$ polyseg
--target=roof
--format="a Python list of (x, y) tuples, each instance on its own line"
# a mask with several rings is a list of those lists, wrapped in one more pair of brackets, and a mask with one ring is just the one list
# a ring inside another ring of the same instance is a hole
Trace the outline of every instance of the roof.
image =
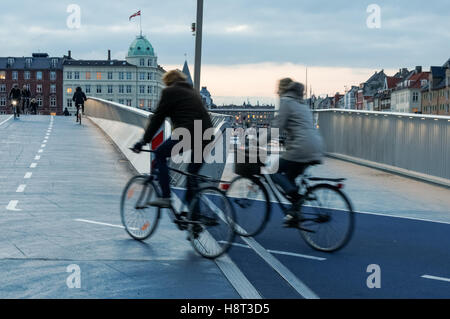
[(392, 76), (393, 77), (389, 76), (386, 77), (387, 89), (392, 89), (396, 87), (399, 82), (401, 82), (402, 79), (398, 77)]
[(403, 85), (403, 81), (397, 88), (397, 90), (410, 89), (419, 89), (425, 87), (422, 83), (423, 80), (427, 80), (427, 84), (428, 83), (430, 72), (422, 72), (418, 73), (415, 73), (407, 79), (405, 81), (407, 85)]
[(128, 55), (128, 57), (137, 56), (155, 56), (154, 50), (151, 44), (147, 39), (145, 36), (140, 35), (136, 37), (136, 38), (132, 43), (129, 48)]
[(191, 84), (192, 86), (193, 84), (192, 78), (191, 76), (187, 62), (187, 60), (185, 60), (185, 61), (182, 72), (187, 76), (187, 82)]
[(113, 67), (122, 66), (131, 66), (135, 67), (135, 65), (133, 65), (123, 60), (77, 60), (71, 59), (69, 60), (65, 60), (64, 63), (65, 66), (109, 66)]
[[(62, 69), (64, 59), (59, 57), (0, 57), (0, 69), (22, 70), (25, 69), (32, 70), (55, 69)], [(7, 60), (11, 58), (14, 58), (14, 63), (9, 66)], [(56, 67), (52, 66), (52, 59), (57, 59)], [(27, 59), (31, 59), (31, 64), (29, 65), (26, 64)]]

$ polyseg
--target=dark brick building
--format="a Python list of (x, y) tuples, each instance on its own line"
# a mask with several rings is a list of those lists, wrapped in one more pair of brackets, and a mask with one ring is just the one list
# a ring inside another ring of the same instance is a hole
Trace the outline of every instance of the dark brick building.
[(21, 90), (25, 84), (31, 92), (31, 98), (35, 98), (39, 106), (37, 111), (41, 114), (46, 114), (55, 113), (59, 116), (63, 111), (63, 99), (62, 95), (63, 87), (63, 64), (64, 58), (58, 57), (50, 57), (45, 53), (35, 53), (30, 57), (0, 57), (0, 113), (11, 113), (11, 104), (8, 96), (10, 91), (14, 84), (17, 84)]

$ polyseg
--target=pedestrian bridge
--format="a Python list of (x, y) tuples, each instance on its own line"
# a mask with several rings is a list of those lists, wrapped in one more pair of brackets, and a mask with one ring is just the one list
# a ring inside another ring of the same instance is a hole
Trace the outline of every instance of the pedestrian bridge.
[[(0, 115), (0, 235), (2, 244), (0, 248), (0, 298), (308, 298), (310, 290), (318, 298), (450, 298), (450, 292), (450, 192), (448, 186), (449, 119), (440, 117), (401, 118), (394, 114), (322, 112), (318, 114), (318, 125), (327, 142), (330, 154), (321, 166), (312, 167), (311, 173), (315, 175), (347, 178), (344, 190), (352, 200), (357, 213), (355, 235), (348, 246), (334, 254), (319, 253), (303, 243), (298, 232), (281, 228), (281, 212), (276, 208), (265, 231), (253, 239), (238, 238), (227, 255), (215, 261), (203, 259), (194, 253), (184, 233), (179, 232), (165, 215), (154, 237), (143, 243), (132, 240), (122, 228), (119, 212), (120, 195), (128, 179), (138, 172), (147, 173), (151, 164), (148, 155), (131, 153), (127, 150), (142, 135), (149, 113), (102, 100), (89, 99), (86, 106), (87, 115), (81, 126), (75, 123), (75, 117), (25, 116), (13, 121), (8, 115)], [(371, 289), (366, 285), (368, 265), (380, 265), (382, 289)], [(233, 177), (232, 163), (205, 167), (205, 173), (228, 180)], [(81, 271), (81, 288), (69, 288), (66, 282), (70, 265), (77, 265)], [(213, 115), (215, 127), (222, 130), (228, 124), (225, 116)], [(420, 142), (403, 134), (414, 131), (414, 127), (420, 127)], [(397, 128), (385, 136), (384, 129), (387, 124), (381, 120), (388, 121)], [(385, 160), (379, 158), (383, 142), (386, 146)], [(371, 124), (369, 117), (379, 117), (379, 124)], [(350, 145), (343, 143), (345, 139), (359, 141)], [(412, 158), (417, 158), (421, 167), (415, 166)], [(370, 138), (363, 136), (364, 132), (375, 135)], [(388, 151), (397, 153), (390, 160)], [(174, 184), (181, 185), (182, 181), (174, 179)]]

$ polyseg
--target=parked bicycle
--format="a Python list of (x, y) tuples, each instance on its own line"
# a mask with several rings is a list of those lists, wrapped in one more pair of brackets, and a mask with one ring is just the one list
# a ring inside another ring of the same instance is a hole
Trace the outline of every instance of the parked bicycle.
[[(173, 206), (169, 209), (171, 221), (182, 231), (188, 231), (188, 237), (195, 251), (204, 257), (212, 259), (220, 256), (226, 252), (230, 247), (235, 235), (234, 228), (235, 213), (232, 204), (223, 191), (216, 187), (211, 185), (221, 183), (219, 181), (207, 176), (187, 173), (173, 168), (168, 169), (173, 172), (195, 178), (200, 182), (211, 184), (207, 187), (198, 187), (187, 212), (179, 211)], [(154, 199), (161, 196), (161, 191), (157, 180), (157, 176), (153, 170), (150, 175), (138, 175), (132, 178), (125, 187), (121, 199), (121, 218), (127, 232), (132, 238), (142, 241), (150, 237), (156, 230), (161, 214), (161, 208), (147, 205)], [(153, 152), (144, 150), (142, 152)]]
[[(351, 202), (342, 190), (345, 179), (341, 178), (336, 179), (328, 178), (311, 177), (304, 173), (297, 181), (299, 192), (302, 196), (302, 205), (297, 217), (299, 221), (297, 228), (308, 245), (317, 250), (327, 252), (332, 252), (342, 248), (350, 241), (354, 227), (354, 212)], [(284, 213), (288, 211), (290, 207), (283, 189), (273, 181), (270, 174), (260, 173), (261, 164), (236, 164), (236, 172), (241, 175), (233, 179), (227, 190), (227, 195), (238, 212), (235, 229), (236, 233), (241, 236), (255, 236), (263, 230), (270, 218), (272, 205), (270, 194), (274, 196), (275, 202), (279, 204)], [(312, 162), (310, 166), (320, 164), (317, 162)]]

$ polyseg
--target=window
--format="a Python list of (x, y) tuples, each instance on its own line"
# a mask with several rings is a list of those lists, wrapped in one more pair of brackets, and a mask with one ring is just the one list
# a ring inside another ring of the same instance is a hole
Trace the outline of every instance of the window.
[(1, 98), (0, 96), (0, 106), (6, 106), (6, 101), (7, 101), (6, 97), (2, 96)]
[(85, 93), (91, 93), (91, 85), (86, 85), (85, 88)]
[(37, 84), (36, 89), (36, 93), (42, 93), (42, 84)]
[(101, 72), (97, 72), (96, 74), (96, 78), (97, 80), (101, 80), (102, 79), (102, 75)]
[(56, 97), (52, 96), (51, 98), (50, 96), (50, 107), (56, 107)]
[(413, 92), (413, 102), (418, 102), (419, 97), (419, 93), (417, 92)]
[(55, 84), (51, 84), (50, 87), (50, 93), (56, 93), (56, 85)]
[(91, 78), (91, 72), (86, 72), (85, 74), (86, 80), (90, 80)]
[(52, 67), (55, 68), (57, 67), (58, 63), (58, 59), (57, 58), (53, 58), (52, 61)]
[(38, 106), (38, 107), (42, 107), (43, 103), (43, 101), (41, 97), (40, 97), (36, 98), (36, 99)]
[(30, 80), (31, 76), (30, 71), (25, 71), (24, 74), (24, 79), (26, 80)]
[(127, 106), (131, 106), (132, 102), (132, 100), (131, 99), (127, 99), (126, 102), (126, 104)]
[(144, 99), (140, 99), (139, 102), (139, 106), (141, 109), (144, 108), (145, 104), (145, 100)]
[(140, 66), (145, 66), (145, 60), (144, 59), (140, 59)]
[(79, 71), (75, 71), (74, 74), (74, 79), (78, 79), (76, 80), (80, 79), (80, 72)]
[(127, 80), (132, 80), (132, 73), (131, 72), (127, 72), (127, 74), (126, 72)]
[(143, 85), (142, 84), (139, 88), (139, 93), (141, 94), (145, 94), (145, 86)]
[(111, 94), (113, 93), (113, 85), (108, 85), (108, 93)]
[(32, 58), (27, 58), (26, 61), (26, 67), (29, 68), (31, 67), (32, 62)]
[(152, 66), (152, 59), (148, 59), (147, 64), (148, 66)]
[(97, 85), (96, 90), (97, 93), (102, 93), (102, 86), (101, 85)]
[(119, 93), (123, 94), (124, 92), (124, 85), (119, 85)]
[(152, 86), (147, 86), (147, 92), (148, 94), (152, 94)]
[(69, 94), (71, 94), (73, 92), (72, 88), (67, 88), (66, 92)]
[(119, 80), (124, 80), (124, 72), (119, 72)]
[(6, 84), (1, 84), (0, 87), (0, 93), (6, 93)]
[(107, 74), (108, 80), (112, 80), (113, 78), (113, 72), (108, 72), (108, 76)]
[(150, 72), (148, 72), (147, 75), (147, 80), (152, 80), (153, 78), (153, 74)]
[(131, 85), (127, 85), (126, 88), (126, 93), (132, 93), (132, 89)]
[(124, 99), (119, 99), (119, 104), (124, 104)]
[(73, 75), (71, 71), (68, 71), (66, 74), (66, 79), (72, 79), (73, 77)]
[(139, 75), (139, 80), (145, 80), (146, 76), (145, 77), (145, 72), (140, 72)]
[(50, 71), (50, 79), (51, 81), (55, 81), (56, 79), (56, 72), (52, 71), (51, 73)]
[(12, 66), (14, 63), (14, 58), (8, 58), (8, 66)]
[(68, 107), (72, 107), (73, 106), (73, 102), (72, 99), (67, 99), (67, 103), (66, 106)]
[(14, 80), (18, 80), (18, 72), (17, 71), (13, 71), (12, 74), (12, 79)]
[(0, 80), (5, 80), (6, 78), (6, 72), (4, 71), (0, 71)]

